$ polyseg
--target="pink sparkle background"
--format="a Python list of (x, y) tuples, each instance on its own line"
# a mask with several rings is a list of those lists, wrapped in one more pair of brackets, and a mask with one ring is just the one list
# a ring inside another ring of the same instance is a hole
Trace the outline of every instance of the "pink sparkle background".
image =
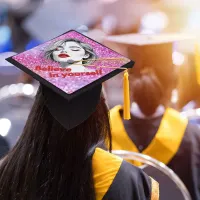
[[(36, 71), (35, 68), (36, 66), (47, 67), (47, 66), (60, 67), (59, 63), (53, 62), (55, 61), (48, 60), (44, 57), (44, 53), (46, 49), (50, 44), (55, 42), (59, 40), (70, 38), (75, 38), (83, 42), (88, 44), (92, 47), (99, 58), (125, 58), (119, 54), (82, 35), (74, 31), (69, 32), (56, 38), (34, 48), (19, 54), (13, 57), (13, 59), (31, 70), (39, 75), (46, 80), (62, 90), (68, 94), (70, 94), (78, 90), (100, 78), (117, 69), (102, 68), (102, 75), (97, 75), (75, 76), (66, 76), (65, 78), (59, 77), (58, 78), (50, 77), (48, 71)], [(105, 66), (120, 68), (123, 65), (131, 61), (127, 57), (126, 60), (112, 60), (96, 61), (91, 64), (96, 66), (94, 67)], [(52, 71), (52, 73), (58, 73), (60, 72)]]

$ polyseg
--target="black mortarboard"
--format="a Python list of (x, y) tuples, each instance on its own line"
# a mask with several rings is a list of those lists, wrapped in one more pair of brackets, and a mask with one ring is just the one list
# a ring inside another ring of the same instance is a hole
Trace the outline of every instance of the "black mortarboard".
[(127, 112), (124, 117), (129, 120), (130, 114), (128, 113), (130, 105), (129, 98), (128, 76), (127, 69), (133, 66), (134, 62), (114, 51), (91, 39), (73, 30), (71, 30), (47, 42), (29, 50), (6, 59), (8, 61), (30, 75), (41, 83), (42, 87), (43, 93), (47, 98), (47, 106), (50, 112), (55, 118), (58, 121), (68, 130), (73, 128), (85, 121), (95, 110), (100, 98), (101, 93), (102, 83), (121, 72), (125, 69), (124, 80), (124, 88), (125, 105)]
[(135, 67), (134, 65), (134, 70), (131, 70), (134, 75), (140, 74), (144, 72), (145, 74), (146, 69), (153, 69), (153, 70), (161, 82), (164, 86), (168, 86), (170, 84), (169, 80), (173, 81), (176, 77), (176, 70), (182, 70), (183, 67), (175, 68), (174, 65), (184, 65), (184, 56), (177, 52), (177, 49), (179, 52), (180, 44), (185, 43), (185, 41), (189, 41), (194, 40), (194, 36), (189, 34), (173, 33), (164, 33), (162, 34), (129, 34), (109, 36), (104, 40), (105, 44), (114, 49), (119, 49), (120, 53), (124, 52), (125, 55), (136, 62)]
[(124, 49), (129, 57), (135, 61), (136, 61), (136, 66), (135, 64), (136, 69), (140, 69), (146, 67), (158, 67), (165, 65), (166, 66), (171, 66), (173, 65), (173, 61), (172, 56), (174, 48), (173, 47), (174, 42), (189, 40), (193, 40), (194, 38), (193, 36), (184, 34), (174, 33), (166, 33), (164, 34), (154, 34), (150, 35), (142, 34), (127, 34), (114, 36), (110, 36), (106, 38), (106, 43), (107, 45), (112, 47), (114, 45), (112, 44), (117, 44), (119, 48)]

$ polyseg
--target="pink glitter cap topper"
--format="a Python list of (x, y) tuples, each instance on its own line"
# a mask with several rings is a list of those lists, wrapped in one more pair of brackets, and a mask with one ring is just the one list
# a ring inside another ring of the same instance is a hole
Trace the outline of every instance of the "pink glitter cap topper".
[(31, 49), (8, 58), (7, 60), (22, 70), (29, 74), (34, 78), (51, 89), (69, 99), (73, 98), (80, 93), (101, 83), (122, 72), (124, 69), (133, 67), (134, 62), (118, 53), (99, 43), (73, 30), (71, 30), (49, 41)]

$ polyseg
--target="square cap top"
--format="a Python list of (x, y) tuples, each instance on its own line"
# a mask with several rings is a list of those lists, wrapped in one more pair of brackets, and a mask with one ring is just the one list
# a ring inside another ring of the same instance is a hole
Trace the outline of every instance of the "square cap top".
[(125, 69), (133, 66), (134, 62), (118, 53), (74, 30), (71, 30), (47, 42), (29, 50), (8, 58), (7, 60), (45, 85), (56, 92), (62, 95), (69, 100), (81, 93), (91, 88), (100, 84), (121, 72)]
[(154, 34), (150, 35), (144, 34), (126, 34), (122, 35), (110, 36), (106, 38), (106, 41), (116, 43), (128, 45), (139, 46), (154, 45), (161, 44), (172, 43), (178, 41), (186, 40), (190, 40), (194, 39), (194, 36), (175, 33), (171, 34), (170, 33), (168, 34)]

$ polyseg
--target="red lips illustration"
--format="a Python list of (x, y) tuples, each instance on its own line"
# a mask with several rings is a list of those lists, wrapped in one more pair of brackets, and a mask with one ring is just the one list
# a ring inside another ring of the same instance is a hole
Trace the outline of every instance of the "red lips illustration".
[(64, 58), (71, 57), (67, 54), (62, 53), (62, 54), (57, 55), (61, 58)]

